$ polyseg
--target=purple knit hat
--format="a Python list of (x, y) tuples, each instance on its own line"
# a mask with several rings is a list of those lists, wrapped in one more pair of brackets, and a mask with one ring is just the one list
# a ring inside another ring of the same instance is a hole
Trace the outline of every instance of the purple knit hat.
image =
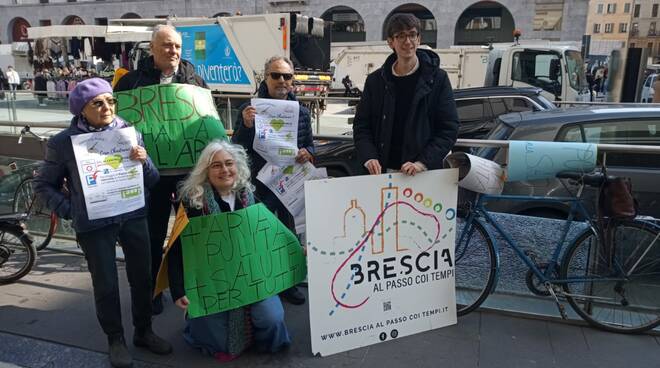
[(80, 115), (81, 112), (86, 104), (95, 97), (101, 94), (108, 93), (112, 94), (113, 92), (111, 85), (103, 79), (99, 78), (90, 78), (78, 83), (69, 96), (69, 109), (72, 114), (76, 116)]

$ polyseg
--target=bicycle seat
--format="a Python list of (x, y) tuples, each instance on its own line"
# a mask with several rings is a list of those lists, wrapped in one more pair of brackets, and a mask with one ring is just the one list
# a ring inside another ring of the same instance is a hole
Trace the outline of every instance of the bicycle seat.
[[(563, 171), (555, 175), (558, 179), (569, 179), (577, 181), (582, 183), (587, 186), (598, 187), (602, 185), (605, 179), (605, 175), (603, 173), (599, 173), (585, 174), (580, 172), (568, 171)], [(608, 175), (608, 179), (613, 179), (614, 177)]]
[(28, 215), (27, 213), (10, 213), (6, 214), (0, 214), (0, 222), (19, 222), (23, 220), (27, 219)]

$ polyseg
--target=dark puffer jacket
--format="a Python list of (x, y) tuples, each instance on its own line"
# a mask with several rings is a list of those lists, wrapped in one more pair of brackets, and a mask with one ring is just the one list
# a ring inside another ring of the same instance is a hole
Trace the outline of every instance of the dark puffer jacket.
[[(249, 101), (240, 106), (234, 127), (234, 133), (232, 137), (232, 142), (241, 145), (245, 147), (250, 158), (251, 166), (252, 176), (253, 180), (266, 163), (265, 159), (253, 149), (253, 143), (255, 132), (254, 126), (251, 128), (244, 127), (242, 114), (243, 110), (250, 105)], [(311, 155), (315, 154), (310, 112), (306, 107), (300, 105), (298, 125), (298, 134), (297, 145), (299, 149), (304, 147)], [(268, 89), (265, 82), (261, 82), (258, 92), (258, 98), (271, 98), (268, 93)], [(287, 97), (287, 100), (296, 101), (295, 95), (290, 92)]]
[[(148, 58), (144, 59), (140, 62), (137, 70), (131, 71), (121, 78), (114, 88), (114, 91), (124, 91), (152, 85), (160, 84), (160, 70), (156, 69), (154, 64), (153, 55)], [(189, 84), (209, 89), (206, 83), (200, 76), (196, 74), (193, 64), (181, 59), (177, 72), (174, 76), (172, 83)]]
[[(402, 152), (402, 162), (422, 162), (429, 170), (442, 168), (443, 159), (452, 148), (457, 138), (458, 126), (458, 118), (451, 85), (445, 71), (439, 68), (440, 61), (438, 55), (429, 50), (417, 50), (421, 73), (415, 89), (409, 116), (405, 124)], [(394, 124), (396, 91), (393, 83), (392, 66), (396, 59), (396, 54), (391, 54), (381, 68), (368, 75), (365, 85), (364, 91), (356, 112), (353, 127), (353, 136), (359, 162), (363, 164), (370, 159), (378, 159), (382, 167), (386, 167), (391, 150), (390, 143)]]
[[(95, 230), (111, 224), (117, 224), (133, 218), (145, 217), (146, 212), (144, 207), (131, 212), (112, 217), (90, 220), (87, 213), (84, 195), (72, 144), (71, 137), (80, 134), (88, 133), (77, 127), (78, 117), (74, 117), (69, 127), (48, 140), (46, 158), (42, 164), (35, 179), (35, 191), (40, 198), (46, 202), (47, 208), (55, 212), (61, 218), (73, 220), (73, 226), (76, 232), (85, 232)], [(143, 174), (146, 198), (148, 195), (148, 190), (154, 186), (159, 178), (159, 172), (148, 157), (143, 165)], [(61, 190), (65, 177), (68, 184), (69, 196), (64, 195)], [(114, 129), (119, 129), (128, 125), (117, 117), (118, 123)], [(141, 137), (138, 131), (138, 144), (144, 146)]]

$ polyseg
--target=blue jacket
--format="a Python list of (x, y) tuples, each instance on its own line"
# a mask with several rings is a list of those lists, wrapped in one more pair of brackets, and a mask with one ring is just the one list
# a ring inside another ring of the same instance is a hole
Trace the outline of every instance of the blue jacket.
[[(61, 218), (73, 220), (73, 226), (76, 232), (86, 232), (98, 229), (111, 224), (120, 223), (130, 219), (144, 217), (146, 212), (144, 207), (121, 215), (93, 220), (88, 220), (84, 196), (71, 140), (71, 136), (87, 133), (77, 126), (78, 118), (74, 116), (69, 127), (48, 140), (46, 159), (42, 164), (35, 179), (35, 192), (46, 204), (47, 208), (55, 212)], [(145, 188), (145, 198), (148, 194), (148, 189), (157, 183), (160, 175), (150, 159), (148, 157), (143, 166), (143, 173)], [(69, 194), (65, 195), (61, 189), (66, 177)], [(119, 122), (117, 128), (125, 127), (126, 123), (118, 118)], [(144, 147), (142, 139), (138, 132), (138, 143)]]
[[(242, 111), (251, 103), (247, 102), (239, 107), (238, 115), (235, 122), (234, 131), (232, 138), (233, 143), (242, 145), (246, 150), (249, 156), (252, 175), (253, 180), (266, 163), (265, 159), (253, 149), (253, 143), (255, 132), (254, 127), (250, 128), (246, 128), (243, 123)], [(299, 115), (297, 144), (298, 148), (305, 148), (311, 155), (315, 154), (310, 112), (306, 107), (300, 105)], [(266, 83), (261, 82), (258, 92), (258, 98), (270, 98)], [(287, 100), (296, 101), (295, 95), (290, 92), (287, 97)]]

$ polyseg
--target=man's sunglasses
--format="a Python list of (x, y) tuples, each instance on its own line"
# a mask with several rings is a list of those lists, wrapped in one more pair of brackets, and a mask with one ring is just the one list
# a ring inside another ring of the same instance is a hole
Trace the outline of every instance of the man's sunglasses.
[(95, 108), (99, 108), (103, 107), (106, 103), (111, 107), (116, 105), (117, 103), (117, 99), (113, 98), (111, 98), (107, 99), (97, 100), (90, 102), (90, 105), (94, 107)]
[(293, 78), (293, 74), (289, 73), (282, 73), (274, 72), (270, 72), (270, 77), (275, 80), (279, 80), (282, 77), (287, 81), (291, 80)]

